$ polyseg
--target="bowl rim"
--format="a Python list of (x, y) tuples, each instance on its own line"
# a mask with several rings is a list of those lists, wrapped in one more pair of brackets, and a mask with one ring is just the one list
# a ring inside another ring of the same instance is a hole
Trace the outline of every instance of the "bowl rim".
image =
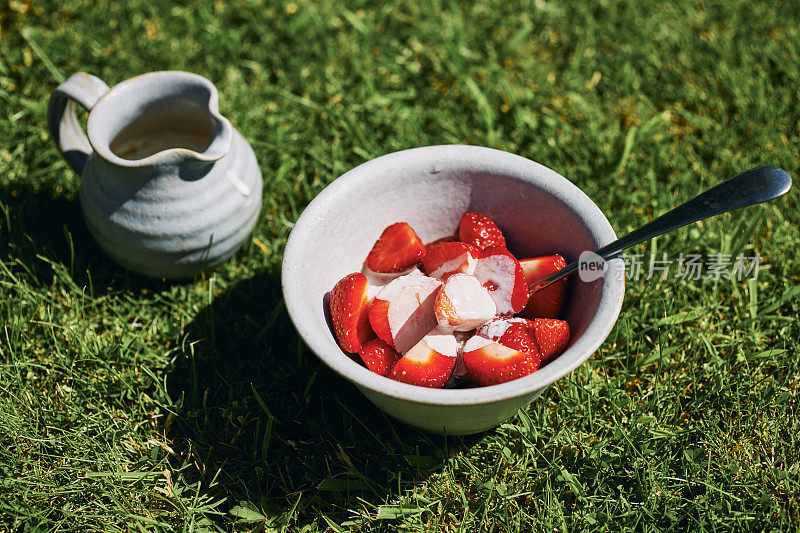
[(408, 149), (390, 153), (365, 162), (344, 173), (321, 191), (308, 205), (297, 219), (287, 241), (282, 260), (282, 289), (287, 311), (301, 339), (320, 360), (335, 372), (357, 386), (385, 396), (417, 404), (450, 406), (461, 405), (482, 405), (534, 394), (570, 373), (590, 357), (600, 346), (611, 331), (619, 316), (624, 295), (624, 264), (620, 258), (609, 262), (607, 275), (602, 280), (600, 300), (596, 311), (580, 338), (555, 360), (533, 374), (498, 385), (461, 389), (435, 389), (406, 384), (376, 374), (344, 354), (335, 342), (326, 342), (314, 326), (313, 320), (304, 316), (308, 309), (299, 274), (305, 271), (299, 261), (305, 241), (314, 237), (313, 224), (321, 219), (321, 215), (352, 188), (369, 185), (375, 170), (386, 164), (397, 164), (412, 159), (417, 164), (422, 160), (458, 160), (474, 166), (484, 164), (505, 166), (521, 174), (520, 180), (554, 195), (574, 210), (601, 247), (617, 238), (612, 226), (597, 205), (573, 183), (551, 169), (524, 157), (496, 149), (470, 145), (435, 145)]

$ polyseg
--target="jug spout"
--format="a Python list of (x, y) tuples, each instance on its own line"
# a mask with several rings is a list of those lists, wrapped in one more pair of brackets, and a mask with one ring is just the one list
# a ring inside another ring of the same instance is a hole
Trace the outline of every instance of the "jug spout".
[(87, 133), (92, 147), (99, 157), (118, 167), (140, 167), (155, 164), (170, 164), (193, 167), (202, 167), (223, 157), (230, 151), (235, 131), (229, 121), (219, 114), (217, 89), (209, 81), (200, 76), (185, 72), (165, 71), (146, 74), (121, 82), (95, 104), (87, 123)]

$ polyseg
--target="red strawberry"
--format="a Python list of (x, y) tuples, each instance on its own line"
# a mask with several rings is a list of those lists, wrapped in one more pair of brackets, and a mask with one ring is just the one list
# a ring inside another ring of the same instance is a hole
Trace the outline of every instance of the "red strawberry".
[(506, 315), (518, 313), (525, 307), (528, 297), (528, 291), (523, 270), (516, 258), (504, 248), (500, 247), (484, 248), (481, 258), (476, 261), (474, 275), (489, 291), (496, 305), (498, 315)]
[(366, 277), (360, 273), (353, 273), (344, 277), (335, 285), (330, 294), (329, 305), (334, 331), (341, 347), (344, 351), (355, 353), (360, 351), (363, 344), (374, 336), (369, 321), (369, 300), (367, 295), (368, 283)]
[(368, 318), (371, 328), (376, 333), (377, 337), (393, 347), (391, 330), (388, 319), (388, 311), (390, 302), (385, 300), (381, 300), (376, 297), (372, 302), (368, 312)]
[(534, 326), (534, 321), (522, 318), (502, 318), (498, 317), (490, 321), (481, 328), (478, 333), (483, 336), (491, 340), (496, 341), (510, 348), (516, 349), (537, 357), (541, 355), (539, 347), (536, 340), (536, 334)]
[(367, 267), (374, 272), (387, 273), (406, 271), (420, 262), (426, 253), (425, 245), (410, 226), (404, 222), (399, 222), (386, 228), (373, 246), (366, 259)]
[(443, 242), (441, 243), (432, 245), (427, 248), (427, 253), (422, 261), (422, 267), (424, 272), (429, 276), (441, 279), (443, 281), (452, 274), (459, 272), (468, 274), (472, 274), (477, 259), (481, 254), (480, 250), (474, 246), (463, 242)]
[(537, 356), (512, 348), (486, 338), (476, 335), (466, 342), (463, 349), (463, 362), (471, 378), (481, 385), (486, 386), (507, 382), (530, 374), (538, 370), (542, 360)]
[[(555, 318), (559, 315), (564, 299), (567, 280), (564, 278), (544, 289), (530, 295), (528, 302), (520, 314), (529, 318)], [(561, 255), (553, 255), (525, 259), (520, 261), (528, 287), (536, 282), (566, 266), (566, 262)]]
[(541, 352), (543, 362), (546, 363), (562, 353), (569, 341), (570, 334), (568, 322), (555, 319), (544, 319), (536, 318), (533, 327), (535, 331), (536, 340)]
[(386, 376), (400, 358), (400, 355), (389, 345), (380, 339), (373, 339), (365, 344), (359, 353), (360, 357), (364, 362), (369, 370), (379, 375)]
[(486, 216), (478, 213), (470, 212), (465, 212), (460, 219), (458, 230), (459, 240), (466, 243), (472, 244), (480, 248), (485, 248), (498, 246), (502, 247), (506, 246), (505, 238), (500, 230), (492, 220)]
[(415, 345), (396, 363), (387, 377), (394, 380), (414, 385), (433, 388), (441, 388), (451, 376), (457, 360), (458, 343), (452, 333), (447, 332), (437, 327), (432, 330)]

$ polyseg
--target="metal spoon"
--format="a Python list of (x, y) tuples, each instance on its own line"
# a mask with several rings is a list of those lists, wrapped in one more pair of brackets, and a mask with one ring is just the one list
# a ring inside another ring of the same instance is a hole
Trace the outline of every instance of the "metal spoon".
[(529, 295), (539, 291), (560, 279), (601, 260), (609, 260), (615, 258), (625, 249), (646, 240), (693, 222), (723, 213), (776, 198), (784, 194), (790, 189), (792, 182), (791, 178), (787, 172), (776, 167), (764, 166), (748, 170), (709, 189), (690, 200), (680, 205), (625, 236), (601, 248), (592, 254), (581, 254), (581, 259), (546, 277), (529, 285)]

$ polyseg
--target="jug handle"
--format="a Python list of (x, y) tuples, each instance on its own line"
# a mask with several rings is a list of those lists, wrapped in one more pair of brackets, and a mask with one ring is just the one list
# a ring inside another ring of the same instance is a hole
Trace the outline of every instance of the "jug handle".
[(92, 147), (77, 118), (75, 110), (75, 103), (80, 104), (88, 113), (100, 98), (109, 91), (109, 86), (97, 77), (84, 73), (76, 73), (56, 88), (51, 96), (48, 109), (48, 129), (62, 155), (74, 170), (80, 174), (88, 158), (92, 151)]

